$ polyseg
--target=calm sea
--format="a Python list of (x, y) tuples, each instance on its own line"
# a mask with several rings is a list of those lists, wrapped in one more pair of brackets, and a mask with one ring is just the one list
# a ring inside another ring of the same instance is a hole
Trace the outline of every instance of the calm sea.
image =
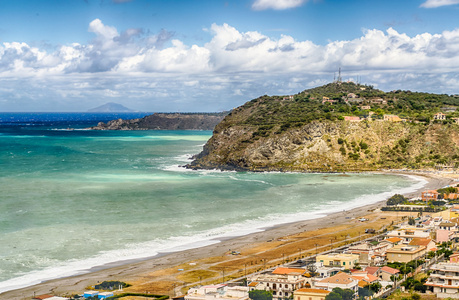
[(92, 267), (125, 260), (149, 257), (162, 252), (170, 252), (215, 243), (222, 237), (248, 234), (276, 224), (320, 217), (328, 213), (364, 205), (382, 200), (395, 193), (409, 192), (423, 185), (424, 181), (410, 177), (370, 174), (322, 174), (223, 172), (215, 171), (192, 171), (179, 167), (188, 162), (191, 155), (198, 153), (211, 135), (211, 131), (90, 131), (81, 129), (110, 119), (142, 117), (142, 114), (90, 114), (0, 113), (0, 292), (30, 285), (46, 280), (85, 272)]

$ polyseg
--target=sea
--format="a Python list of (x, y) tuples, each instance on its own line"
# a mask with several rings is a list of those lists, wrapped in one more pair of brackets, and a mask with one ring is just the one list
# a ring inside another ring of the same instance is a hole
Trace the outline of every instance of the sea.
[(211, 131), (177, 131), (159, 130), (137, 131), (95, 131), (84, 129), (100, 122), (119, 118), (128, 119), (142, 117), (150, 113), (0, 113), (0, 292), (26, 287), (43, 281), (85, 273), (92, 269), (125, 262), (217, 243), (222, 239), (258, 232), (280, 224), (317, 218), (339, 211), (346, 210), (384, 200), (396, 193), (406, 193), (422, 187), (427, 182), (417, 177), (367, 173), (357, 174), (332, 174), (224, 172), (216, 170), (195, 171), (184, 168), (194, 154), (198, 154), (211, 135)]

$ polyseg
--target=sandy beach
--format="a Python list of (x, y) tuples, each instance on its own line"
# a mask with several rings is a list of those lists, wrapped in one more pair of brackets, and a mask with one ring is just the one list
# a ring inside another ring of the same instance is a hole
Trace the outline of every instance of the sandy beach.
[[(133, 285), (124, 291), (158, 294), (177, 295), (187, 290), (191, 286), (226, 281), (250, 273), (321, 252), (340, 245), (368, 237), (364, 232), (366, 228), (382, 229), (400, 220), (407, 213), (383, 212), (377, 209), (384, 205), (384, 201), (350, 210), (332, 214), (322, 218), (287, 224), (269, 228), (264, 231), (240, 237), (230, 238), (209, 246), (172, 253), (165, 253), (142, 261), (128, 262), (114, 266), (104, 266), (81, 275), (53, 280), (36, 285), (0, 294), (0, 299), (31, 299), (33, 295), (50, 294), (62, 296), (82, 293), (90, 286), (106, 280), (119, 280)], [(405, 196), (412, 197), (420, 196), (423, 190), (440, 188), (459, 181), (459, 174), (450, 174), (394, 171), (387, 173), (419, 176), (423, 176), (428, 182), (423, 188)], [(228, 255), (229, 250), (239, 251), (241, 255)], [(366, 222), (357, 221), (362, 215), (370, 220)]]

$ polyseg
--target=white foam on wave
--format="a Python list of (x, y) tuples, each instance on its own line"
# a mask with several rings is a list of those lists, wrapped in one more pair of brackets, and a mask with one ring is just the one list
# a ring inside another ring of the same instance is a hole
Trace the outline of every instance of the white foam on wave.
[(386, 199), (395, 193), (404, 194), (412, 192), (421, 188), (427, 183), (426, 179), (411, 175), (404, 175), (416, 182), (408, 187), (400, 188), (377, 194), (367, 194), (358, 197), (349, 202), (343, 202), (331, 201), (320, 206), (318, 210), (288, 214), (274, 214), (254, 220), (249, 220), (239, 223), (211, 229), (203, 232), (192, 233), (188, 236), (172, 237), (166, 240), (157, 240), (127, 245), (124, 249), (100, 252), (97, 256), (79, 260), (73, 260), (57, 263), (53, 266), (40, 270), (30, 272), (21, 276), (0, 282), (0, 293), (37, 284), (41, 282), (58, 278), (67, 277), (90, 272), (92, 268), (98, 267), (102, 268), (110, 264), (121, 264), (125, 261), (148, 258), (163, 253), (176, 252), (211, 245), (229, 237), (242, 236), (263, 231), (267, 228), (283, 224), (320, 218), (329, 214), (375, 203)]

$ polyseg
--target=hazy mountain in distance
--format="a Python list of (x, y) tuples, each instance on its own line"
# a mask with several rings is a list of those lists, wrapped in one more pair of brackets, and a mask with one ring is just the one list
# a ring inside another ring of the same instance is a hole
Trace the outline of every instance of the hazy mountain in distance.
[(95, 108), (90, 109), (86, 112), (135, 112), (135, 110), (130, 109), (122, 105), (117, 103), (110, 102), (105, 104), (104, 104)]

